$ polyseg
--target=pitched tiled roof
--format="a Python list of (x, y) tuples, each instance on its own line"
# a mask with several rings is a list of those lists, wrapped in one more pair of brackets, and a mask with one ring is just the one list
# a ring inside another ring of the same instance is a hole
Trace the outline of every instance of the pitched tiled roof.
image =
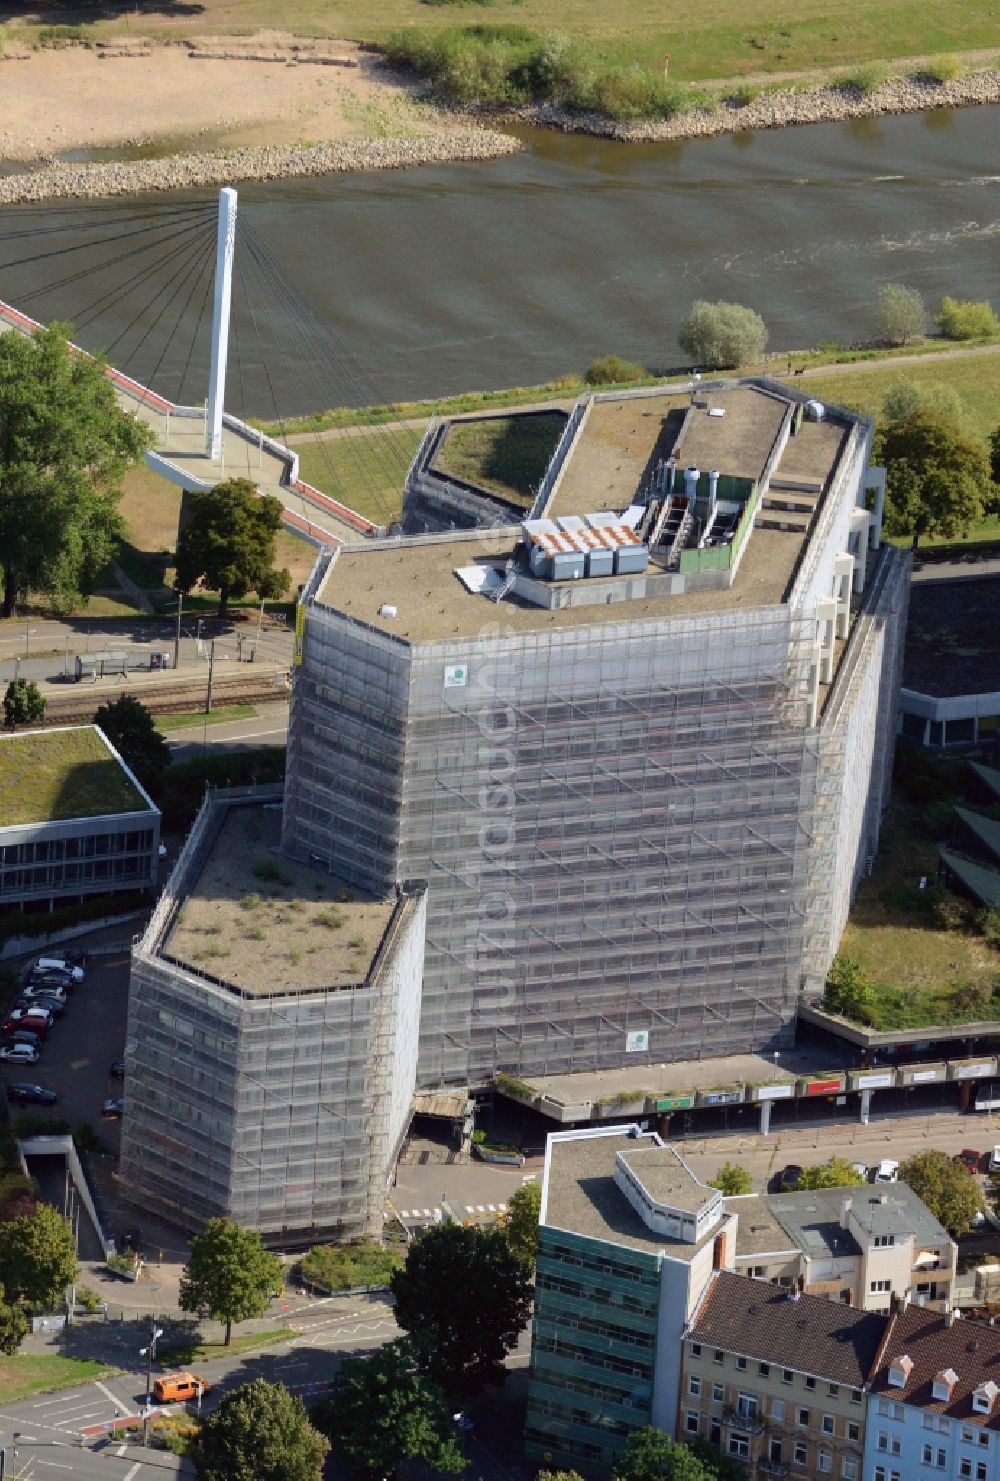
[[(945, 1315), (910, 1306), (892, 1320), (871, 1384), (872, 1392), (962, 1421), (1000, 1432), (1000, 1397), (989, 1415), (974, 1412), (972, 1405), (972, 1394), (978, 1386), (990, 1380), (1000, 1386), (1000, 1329), (981, 1322), (957, 1317), (949, 1328)], [(948, 1367), (959, 1375), (948, 1401), (933, 1398), (932, 1386), (935, 1375)], [(893, 1361), (907, 1354), (913, 1362), (905, 1388), (892, 1387), (887, 1379)]]
[(793, 1300), (790, 1294), (768, 1283), (727, 1272), (716, 1272), (697, 1313), (691, 1337), (698, 1342), (861, 1389), (880, 1349), (888, 1318), (880, 1313), (861, 1311), (820, 1297), (800, 1296)]

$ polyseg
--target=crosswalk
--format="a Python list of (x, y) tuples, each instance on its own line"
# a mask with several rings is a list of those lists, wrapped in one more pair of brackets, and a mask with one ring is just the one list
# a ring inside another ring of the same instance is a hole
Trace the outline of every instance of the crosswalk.
[[(17, 1416), (5, 1416), (5, 1423), (19, 1428), (25, 1446), (30, 1446), (34, 1440), (51, 1445), (76, 1444), (81, 1430), (90, 1425), (103, 1423), (137, 1411), (142, 1396), (114, 1393), (107, 1383), (97, 1380), (90, 1386), (53, 1396), (22, 1400), (18, 1407), (20, 1411)], [(131, 1387), (130, 1379), (124, 1378), (123, 1387)]]
[[(440, 1222), (444, 1217), (444, 1210), (439, 1206), (433, 1209), (423, 1208), (416, 1208), (411, 1210), (403, 1209), (399, 1210), (399, 1217), (403, 1220), (414, 1222)], [(481, 1215), (494, 1215), (506, 1213), (506, 1204), (489, 1204), (465, 1205), (465, 1211), (468, 1216)]]

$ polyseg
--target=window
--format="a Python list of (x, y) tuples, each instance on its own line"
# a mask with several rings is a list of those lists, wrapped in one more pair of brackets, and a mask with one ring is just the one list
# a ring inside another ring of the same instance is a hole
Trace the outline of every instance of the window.
[(832, 1398), (837, 1398), (839, 1395), (839, 1386), (833, 1382), (828, 1385), (828, 1396)]
[(715, 1349), (713, 1353), (713, 1363), (719, 1365), (723, 1364), (724, 1356), (722, 1349)]
[(754, 1420), (758, 1417), (759, 1409), (759, 1402), (756, 1396), (742, 1392), (738, 1395), (737, 1406), (737, 1411), (741, 1419)]
[(842, 1466), (842, 1476), (845, 1481), (857, 1481), (857, 1462), (855, 1458), (850, 1456), (843, 1459)]
[(746, 1371), (747, 1367), (747, 1360), (745, 1356), (737, 1356), (736, 1361), (736, 1368), (740, 1371)]
[(935, 1463), (937, 1468), (944, 1469), (947, 1463), (947, 1451), (943, 1448), (938, 1448), (936, 1452), (936, 1459)]
[(691, 1354), (695, 1357), (700, 1357), (702, 1354), (702, 1345), (699, 1343), (691, 1343)]
[(835, 1427), (834, 1416), (827, 1414), (823, 1414), (821, 1422), (821, 1429), (824, 1434), (833, 1435), (835, 1432)]
[(751, 1278), (765, 1279), (766, 1273), (766, 1266), (760, 1265), (756, 1266), (751, 1266), (749, 1270), (749, 1274)]
[(758, 1364), (758, 1371), (760, 1376), (765, 1378), (769, 1376), (770, 1370), (770, 1365), (766, 1363), (762, 1362)]
[(977, 1439), (979, 1446), (985, 1448), (989, 1446), (990, 1441), (990, 1437), (988, 1433), (980, 1431), (978, 1434)]
[(890, 1413), (890, 1406), (887, 1401), (880, 1399), (877, 1402), (877, 1413), (883, 1417), (887, 1417)]
[(988, 1471), (987, 1463), (979, 1461), (976, 1464), (976, 1481), (987, 1481)]
[(974, 1433), (971, 1429), (963, 1428), (961, 1434), (961, 1438), (964, 1443), (969, 1444), (974, 1443)]
[(805, 1408), (799, 1408), (797, 1415), (797, 1422), (800, 1427), (808, 1427), (810, 1419), (810, 1411)]
[(769, 1442), (768, 1454), (768, 1458), (772, 1463), (780, 1464), (782, 1460), (782, 1441), (777, 1438), (771, 1438)]
[(887, 1279), (871, 1281), (869, 1287), (870, 1293), (887, 1293), (891, 1291), (891, 1281)]
[(855, 1389), (851, 1393), (850, 1399), (851, 1403), (861, 1403), (863, 1399), (863, 1391)]
[(885, 1234), (874, 1237), (874, 1248), (884, 1248), (894, 1246), (895, 1238), (893, 1234)]
[(699, 1397), (701, 1393), (701, 1378), (697, 1375), (691, 1375), (689, 1378), (688, 1391), (690, 1396), (695, 1397)]
[(743, 1434), (735, 1433), (730, 1436), (729, 1443), (729, 1454), (734, 1457), (741, 1459), (749, 1459), (750, 1445), (749, 1436)]
[(783, 1423), (785, 1418), (785, 1401), (781, 1399), (772, 1399), (771, 1404), (771, 1415), (773, 1420), (779, 1423)]
[(822, 1473), (829, 1473), (832, 1469), (832, 1452), (825, 1449), (820, 1449), (818, 1453), (818, 1470)]
[(724, 1402), (724, 1386), (721, 1384), (713, 1384), (712, 1391), (712, 1399), (716, 1402)]
[(964, 1457), (960, 1460), (959, 1473), (960, 1478), (971, 1478), (973, 1474), (973, 1464), (971, 1458)]
[(848, 1422), (847, 1427), (847, 1438), (849, 1441), (860, 1442), (860, 1425), (856, 1422)]
[(793, 1462), (799, 1466), (805, 1466), (807, 1461), (807, 1445), (801, 1442), (797, 1442), (794, 1447)]
[(792, 1370), (786, 1369), (782, 1369), (782, 1382), (786, 1384), (791, 1384), (793, 1381), (793, 1375)]
[[(881, 1452), (887, 1452), (889, 1439), (888, 1432), (879, 1430), (877, 1434), (876, 1443), (876, 1449)], [(925, 1451), (930, 1449), (925, 1446)]]
[(686, 1411), (685, 1426), (687, 1433), (692, 1434), (697, 1434), (699, 1429), (699, 1411), (690, 1409)]
[(809, 1390), (815, 1390), (816, 1386), (816, 1381), (815, 1377), (807, 1375), (805, 1379), (805, 1387)]

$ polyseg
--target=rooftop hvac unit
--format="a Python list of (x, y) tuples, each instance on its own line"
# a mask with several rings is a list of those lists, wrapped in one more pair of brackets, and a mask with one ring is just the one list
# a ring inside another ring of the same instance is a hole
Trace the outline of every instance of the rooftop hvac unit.
[(822, 422), (826, 416), (826, 409), (824, 403), (815, 399), (809, 399), (805, 405), (805, 414), (808, 419), (817, 422)]

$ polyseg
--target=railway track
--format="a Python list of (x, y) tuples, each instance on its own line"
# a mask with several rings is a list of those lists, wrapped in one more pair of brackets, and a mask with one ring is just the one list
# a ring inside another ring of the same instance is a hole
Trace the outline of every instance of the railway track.
[[(252, 678), (217, 678), (213, 685), (213, 709), (235, 704), (272, 703), (287, 696), (287, 689), (276, 682), (275, 673)], [(123, 686), (119, 692), (133, 693), (155, 716), (197, 712), (205, 708), (206, 684), (203, 680), (197, 684), (179, 686), (175, 684), (160, 690), (144, 688), (140, 691)], [(107, 692), (86, 694), (86, 686), (80, 685), (80, 693), (47, 697), (46, 722), (91, 721), (98, 706), (112, 697)]]

